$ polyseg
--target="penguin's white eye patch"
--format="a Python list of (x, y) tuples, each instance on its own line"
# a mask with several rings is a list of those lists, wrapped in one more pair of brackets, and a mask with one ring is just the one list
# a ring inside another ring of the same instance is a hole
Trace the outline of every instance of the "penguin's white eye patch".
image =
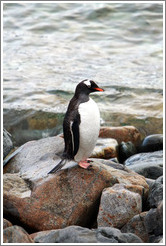
[(91, 83), (90, 80), (86, 80), (85, 82), (84, 80), (84, 84), (88, 85), (86, 86), (90, 88), (91, 87)]

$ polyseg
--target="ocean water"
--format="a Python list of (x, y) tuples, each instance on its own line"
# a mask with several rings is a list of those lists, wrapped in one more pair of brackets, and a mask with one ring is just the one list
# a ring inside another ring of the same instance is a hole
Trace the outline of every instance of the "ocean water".
[(144, 136), (153, 133), (162, 133), (163, 107), (163, 5), (159, 3), (150, 3), (101, 2), (59, 3), (55, 2), (31, 3), (20, 2), (16, 3), (3, 3), (3, 89), (4, 127), (14, 136), (17, 146), (29, 140), (59, 134), (62, 130), (63, 116), (69, 101), (73, 95), (76, 85), (82, 80), (87, 78), (95, 81), (105, 89), (105, 93), (95, 93), (92, 97), (98, 104), (101, 114), (101, 125), (113, 126), (128, 125), (135, 125)]

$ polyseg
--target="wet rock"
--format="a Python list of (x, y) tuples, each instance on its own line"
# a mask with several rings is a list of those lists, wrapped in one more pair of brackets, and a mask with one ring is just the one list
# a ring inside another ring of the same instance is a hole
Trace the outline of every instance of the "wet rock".
[(12, 226), (12, 223), (6, 219), (4, 217), (3, 219), (3, 229), (7, 229), (5, 228)]
[(144, 223), (144, 219), (146, 215), (149, 212), (143, 212), (139, 214), (138, 214), (131, 218), (131, 220), (126, 223), (121, 229), (121, 232), (126, 233), (132, 233), (136, 235), (142, 239), (142, 241), (146, 243), (149, 242), (149, 235), (147, 231)]
[(28, 109), (15, 109), (11, 108), (9, 109), (5, 108), (3, 114), (4, 112), (4, 126), (12, 135), (15, 141), (16, 146), (19, 146), (29, 141), (36, 139), (40, 139), (45, 137), (54, 136), (58, 134), (62, 131), (62, 126), (64, 115), (64, 113), (52, 112), (48, 112), (40, 110)]
[(92, 230), (78, 226), (70, 226), (63, 229), (47, 231), (39, 232), (36, 233), (31, 235), (35, 242), (36, 243), (140, 243), (142, 242), (140, 238), (139, 238), (135, 235), (131, 233), (121, 233), (120, 230), (113, 228), (102, 227), (97, 229)]
[(160, 150), (163, 150), (163, 135), (161, 134), (152, 134), (154, 135), (150, 135), (146, 137), (145, 137), (142, 143), (138, 149), (139, 152), (152, 152)]
[(82, 169), (77, 165), (66, 168), (54, 174), (47, 174), (55, 165), (60, 158), (54, 154), (60, 152), (63, 148), (63, 139), (60, 137), (53, 137), (51, 138), (43, 139), (26, 143), (23, 149), (5, 166), (4, 183), (4, 213), (7, 217), (11, 216), (18, 221), (24, 224), (32, 230), (37, 231), (63, 228), (70, 225), (91, 226), (96, 219), (101, 193), (104, 188), (112, 186), (116, 183), (122, 183), (128, 185), (135, 185), (139, 184), (144, 187), (144, 196), (147, 197), (148, 191), (148, 186), (144, 177), (137, 174), (125, 168), (125, 170), (117, 169), (105, 165), (101, 162), (111, 162), (105, 160), (93, 159), (92, 167), (88, 170)]
[(99, 158), (108, 159), (112, 158), (117, 157), (117, 152), (118, 144), (116, 140), (111, 138), (98, 138), (98, 140), (96, 146), (93, 151), (92, 156), (91, 154), (91, 158)]
[(157, 208), (151, 209), (150, 209), (146, 215), (144, 220), (145, 222), (145, 226), (146, 230), (149, 234), (149, 241), (151, 242), (155, 242), (159, 236), (163, 235), (163, 202), (161, 202), (158, 206)]
[(163, 151), (154, 151), (156, 152), (141, 153), (134, 155), (127, 159), (124, 164), (125, 164), (126, 167), (142, 175), (147, 178), (153, 179), (157, 179), (159, 176), (163, 175)]
[(99, 137), (104, 138), (113, 138), (117, 140), (117, 141), (119, 145), (122, 141), (127, 142), (131, 141), (133, 144), (138, 145), (140, 144), (141, 138), (140, 131), (139, 133), (138, 129), (133, 126), (126, 126), (120, 127), (120, 126), (118, 127), (101, 127)]
[(12, 226), (10, 227), (9, 227), (3, 230), (3, 243), (32, 243), (34, 242), (30, 236), (22, 227), (18, 226)]
[(161, 134), (153, 134), (155, 135), (150, 135), (144, 138), (144, 139), (140, 145), (136, 144), (138, 145), (133, 144), (131, 141), (127, 142), (122, 141), (119, 145), (118, 152), (118, 159), (120, 163), (122, 163), (126, 160), (131, 156), (137, 153), (150, 152), (158, 151), (163, 149), (163, 135)]
[(3, 159), (6, 157), (13, 148), (13, 144), (10, 133), (5, 130), (7, 129), (3, 129)]
[(148, 198), (148, 203), (150, 207), (151, 208), (158, 207), (158, 206), (161, 202), (163, 199), (163, 176), (162, 176), (158, 178), (157, 178), (154, 183), (150, 186)]
[[(123, 185), (116, 184), (112, 187), (110, 187), (103, 190), (100, 203), (99, 211), (97, 219), (98, 226), (103, 227), (111, 226), (112, 227), (120, 228), (126, 224), (133, 216), (141, 212), (142, 208), (142, 199), (139, 191), (143, 192), (143, 187), (129, 186), (129, 190)], [(136, 193), (138, 189), (139, 193)]]
[(119, 144), (118, 153), (118, 157), (119, 163), (122, 163), (131, 156), (137, 153), (137, 150), (135, 146), (131, 141), (127, 142), (123, 142), (123, 141)]

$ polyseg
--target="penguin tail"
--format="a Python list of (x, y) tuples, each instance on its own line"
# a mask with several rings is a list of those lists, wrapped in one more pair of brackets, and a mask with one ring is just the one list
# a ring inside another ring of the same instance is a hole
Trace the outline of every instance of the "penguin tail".
[(48, 174), (55, 173), (65, 165), (67, 160), (66, 159), (62, 159), (52, 170), (48, 172)]

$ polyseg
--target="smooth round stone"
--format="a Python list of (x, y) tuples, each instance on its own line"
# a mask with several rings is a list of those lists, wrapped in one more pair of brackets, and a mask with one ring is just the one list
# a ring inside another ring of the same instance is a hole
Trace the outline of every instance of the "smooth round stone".
[(145, 138), (142, 143), (140, 147), (138, 148), (138, 152), (152, 152), (160, 150), (164, 149), (163, 148), (163, 135), (161, 134), (152, 134), (154, 135), (150, 135), (146, 137)]

